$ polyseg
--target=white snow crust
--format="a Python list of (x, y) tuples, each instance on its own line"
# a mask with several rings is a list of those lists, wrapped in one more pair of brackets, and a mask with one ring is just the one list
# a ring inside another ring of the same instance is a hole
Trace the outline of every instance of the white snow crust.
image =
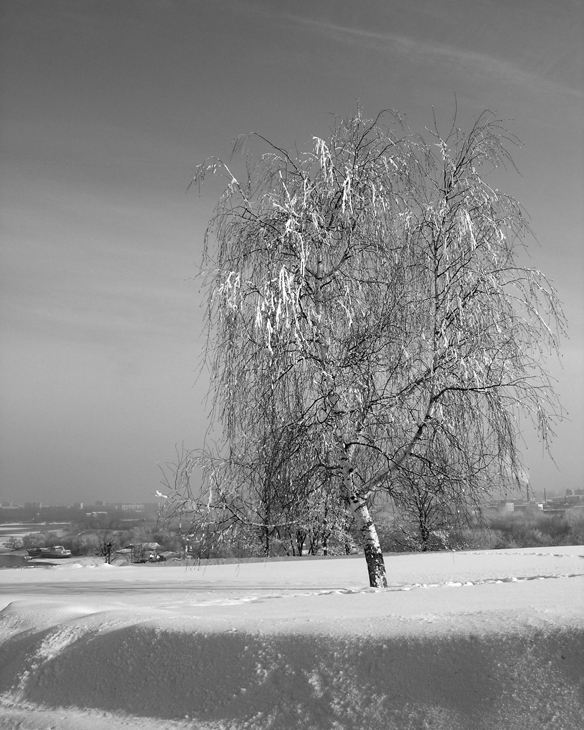
[(75, 559), (54, 567), (0, 570), (0, 730), (186, 730), (362, 730), (584, 730), (584, 546), (547, 548), (386, 556), (389, 588), (369, 589), (364, 557), (276, 560), (189, 566), (111, 566)]

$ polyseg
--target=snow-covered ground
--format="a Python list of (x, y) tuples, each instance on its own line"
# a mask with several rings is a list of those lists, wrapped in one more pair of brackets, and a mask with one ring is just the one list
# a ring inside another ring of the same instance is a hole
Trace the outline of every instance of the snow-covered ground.
[(247, 729), (358, 730), (540, 730), (582, 730), (584, 726), (584, 546), (387, 556), (388, 589), (369, 590), (363, 557), (291, 560), (185, 567), (163, 565), (119, 567), (76, 561), (45, 569), (0, 570), (0, 729), (21, 730)]

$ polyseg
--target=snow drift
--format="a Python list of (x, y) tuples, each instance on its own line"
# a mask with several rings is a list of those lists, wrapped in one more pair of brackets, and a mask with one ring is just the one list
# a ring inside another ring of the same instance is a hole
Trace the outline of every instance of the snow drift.
[(389, 557), (387, 573), (395, 579), (388, 589), (365, 589), (363, 560), (337, 559), (221, 565), (193, 569), (154, 567), (2, 570), (0, 678), (4, 716), (0, 728), (194, 728), (413, 729), (536, 729), (581, 730), (584, 710), (584, 547)]

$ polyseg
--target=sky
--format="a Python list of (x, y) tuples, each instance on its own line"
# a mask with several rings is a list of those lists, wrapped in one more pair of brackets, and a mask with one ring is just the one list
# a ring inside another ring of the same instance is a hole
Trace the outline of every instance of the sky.
[(416, 132), (431, 124), (433, 108), (441, 124), (450, 124), (456, 100), (459, 124), (465, 129), (486, 108), (502, 119), (523, 144), (512, 152), (520, 174), (510, 169), (499, 186), (526, 206), (537, 240), (530, 243), (530, 264), (544, 271), (558, 290), (569, 322), (569, 336), (561, 342), (561, 361), (548, 363), (568, 416), (558, 427), (550, 459), (527, 433), (525, 458), (535, 492), (581, 488), (584, 469), (584, 53), (583, 0), (319, 0), (0, 0), (0, 226), (1, 248), (0, 340), (0, 501), (58, 503), (104, 501), (152, 501), (161, 481), (159, 465), (174, 459), (175, 446), (202, 447), (207, 429), (207, 374), (199, 371), (203, 346), (203, 298), (197, 276), (205, 227), (220, 190), (212, 184), (201, 193), (186, 189), (197, 165), (209, 156), (229, 157), (235, 136), (255, 130), (282, 146), (302, 145), (315, 136), (326, 136), (336, 115), (349, 116), (360, 102), (367, 117), (389, 107), (402, 111)]

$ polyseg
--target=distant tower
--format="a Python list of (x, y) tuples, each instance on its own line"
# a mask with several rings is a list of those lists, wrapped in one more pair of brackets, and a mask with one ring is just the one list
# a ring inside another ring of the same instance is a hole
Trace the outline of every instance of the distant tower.
[(525, 470), (521, 469), (515, 473), (515, 478), (518, 486), (520, 490), (525, 489), (526, 501), (530, 503), (530, 483), (529, 476)]

